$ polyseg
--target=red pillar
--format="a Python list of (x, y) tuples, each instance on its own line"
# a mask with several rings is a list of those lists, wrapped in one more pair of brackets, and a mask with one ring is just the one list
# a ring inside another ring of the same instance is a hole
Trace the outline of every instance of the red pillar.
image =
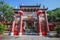
[(49, 33), (49, 29), (48, 20), (46, 11), (44, 11), (45, 20), (47, 32), (47, 35), (51, 34)]
[(20, 37), (23, 33), (23, 18), (22, 14), (23, 16), (23, 11), (18, 11), (18, 14), (20, 14), (20, 30), (19, 35)]
[(37, 21), (36, 25), (36, 29), (37, 35), (39, 32), (39, 24), (38, 26), (39, 22)]
[(42, 10), (38, 10), (37, 15), (38, 13), (38, 17), (39, 25), (39, 35), (42, 36), (42, 31), (41, 26), (41, 22), (40, 19), (41, 21), (40, 16), (42, 14)]
[(40, 16), (39, 14), (39, 33), (41, 37), (42, 35), (42, 31), (41, 26), (42, 28), (41, 23), (40, 19), (41, 21)]
[(12, 27), (11, 36), (14, 36), (14, 30), (15, 22), (14, 18), (15, 20), (15, 16), (14, 14), (13, 24), (12, 22)]

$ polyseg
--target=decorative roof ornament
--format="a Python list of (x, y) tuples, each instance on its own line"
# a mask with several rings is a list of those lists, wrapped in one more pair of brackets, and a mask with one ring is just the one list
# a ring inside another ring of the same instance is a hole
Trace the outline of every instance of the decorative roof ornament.
[(17, 7), (16, 5), (15, 9), (19, 8)]
[(36, 4), (39, 6), (41, 6), (41, 4), (39, 3)]

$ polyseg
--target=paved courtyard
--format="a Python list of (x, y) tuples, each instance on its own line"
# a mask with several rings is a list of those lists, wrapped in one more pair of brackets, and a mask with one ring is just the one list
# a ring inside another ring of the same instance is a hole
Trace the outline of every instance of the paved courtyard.
[(16, 37), (10, 36), (5, 36), (2, 38), (0, 40), (60, 40), (60, 38), (52, 37), (46, 37), (42, 36), (30, 35), (24, 35), (22, 36), (14, 36)]

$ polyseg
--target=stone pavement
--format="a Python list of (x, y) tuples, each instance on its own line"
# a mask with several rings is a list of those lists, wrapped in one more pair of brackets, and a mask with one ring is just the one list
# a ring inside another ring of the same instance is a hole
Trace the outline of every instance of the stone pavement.
[(60, 40), (60, 38), (52, 37), (47, 37), (35, 35), (24, 35), (20, 36), (13, 36), (15, 37), (11, 36), (5, 36), (2, 38), (0, 40)]

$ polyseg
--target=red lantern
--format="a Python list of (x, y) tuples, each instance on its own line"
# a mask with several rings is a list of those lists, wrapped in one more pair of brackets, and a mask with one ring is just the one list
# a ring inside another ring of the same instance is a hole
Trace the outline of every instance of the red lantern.
[(43, 30), (42, 35), (46, 35), (46, 31), (45, 33)]
[(37, 14), (39, 15), (42, 14), (42, 10), (38, 10)]
[(18, 31), (14, 31), (14, 35), (18, 35)]
[(19, 10), (21, 11), (18, 11), (18, 14), (23, 15), (23, 11)]

